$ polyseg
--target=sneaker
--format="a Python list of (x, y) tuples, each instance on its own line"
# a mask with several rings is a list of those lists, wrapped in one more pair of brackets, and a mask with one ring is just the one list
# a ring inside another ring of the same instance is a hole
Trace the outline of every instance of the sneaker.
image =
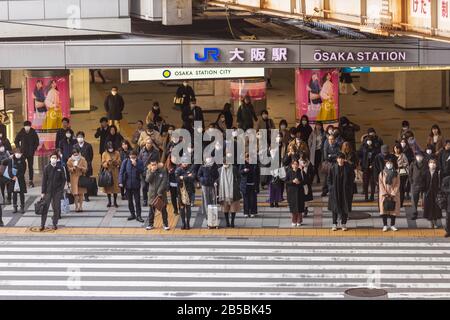
[(250, 217), (253, 218), (255, 217), (255, 214), (251, 214)]
[(396, 226), (392, 226), (390, 227), (391, 231), (398, 231), (398, 228), (394, 227)]
[(130, 215), (127, 219), (129, 221), (137, 219), (136, 218), (136, 216), (134, 215)]
[(346, 231), (349, 229), (345, 226), (347, 225), (342, 225), (341, 231), (342, 229), (342, 231)]
[(412, 215), (411, 220), (417, 220), (418, 216), (416, 212), (414, 215), (413, 213), (413, 217)]
[(149, 225), (149, 226), (146, 227), (146, 230), (150, 230), (154, 229), (154, 227)]
[(170, 227), (166, 226), (162, 227), (165, 228), (163, 229), (167, 231), (170, 230)]
[(301, 221), (300, 223), (297, 223), (296, 226), (298, 227), (302, 226), (302, 225)]
[(337, 231), (337, 225), (334, 224), (332, 227), (332, 231)]
[(383, 227), (382, 231), (385, 232), (389, 231), (388, 230), (388, 226), (383, 226)]
[(292, 223), (291, 225), (292, 227), (296, 227), (297, 224), (296, 223)]

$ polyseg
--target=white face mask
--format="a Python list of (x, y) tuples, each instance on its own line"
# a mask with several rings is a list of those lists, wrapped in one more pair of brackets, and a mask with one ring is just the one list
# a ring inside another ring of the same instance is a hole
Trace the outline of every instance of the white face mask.
[(66, 137), (69, 138), (71, 138), (72, 134), (71, 136), (71, 133), (66, 133)]
[(82, 137), (78, 137), (77, 140), (79, 144), (80, 142), (80, 144), (84, 142), (84, 138)]
[(57, 162), (57, 158), (52, 158), (50, 159), (50, 163), (52, 166), (56, 166)]
[(428, 149), (427, 148), (426, 152), (429, 156), (430, 155), (432, 154), (432, 150)]
[(30, 126), (26, 126), (24, 127), (25, 131), (28, 131), (26, 132), (30, 131), (31, 127)]
[(367, 145), (371, 146), (373, 142), (370, 140), (368, 142), (367, 140)]
[(304, 119), (302, 122), (303, 125), (306, 125), (307, 123), (306, 119), (305, 121)]
[(113, 149), (108, 149), (108, 152), (111, 153), (115, 150)]
[(174, 130), (168, 130), (168, 134), (171, 135), (172, 135), (173, 131)]
[(22, 155), (23, 154), (17, 153), (16, 152), (15, 157), (18, 159), (20, 159)]
[(391, 163), (387, 163), (386, 166), (387, 169), (390, 170), (393, 168), (393, 164)]
[(74, 156), (76, 155), (73, 155), (73, 159), (77, 161), (78, 161), (82, 158), (81, 157), (80, 155)]
[(404, 143), (401, 143), (402, 148), (405, 148), (406, 147), (406, 143), (402, 142)]
[(5, 152), (5, 147), (1, 146), (3, 147), (0, 147), (0, 152)]
[(416, 159), (417, 162), (422, 162), (423, 161), (423, 157), (421, 156), (417, 156)]
[(280, 127), (282, 130), (286, 129), (286, 126), (285, 125), (281, 125)]

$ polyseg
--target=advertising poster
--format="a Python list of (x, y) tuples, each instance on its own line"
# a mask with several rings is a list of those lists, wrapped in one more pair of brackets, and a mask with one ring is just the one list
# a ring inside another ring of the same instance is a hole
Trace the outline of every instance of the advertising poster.
[(32, 127), (37, 131), (40, 141), (40, 145), (35, 155), (42, 156), (47, 155), (56, 149), (55, 140), (57, 129), (61, 128), (63, 117), (70, 117), (70, 107), (69, 76), (56, 76), (54, 77), (31, 77), (27, 78), (27, 119), (32, 122)]
[(296, 69), (296, 98), (297, 116), (299, 120), (302, 115), (307, 115), (311, 122), (322, 121), (324, 124), (329, 123), (336, 123), (339, 117), (339, 75), (337, 69), (312, 69), (308, 70)]
[(266, 97), (266, 83), (264, 79), (259, 80), (230, 80), (230, 93), (232, 100), (238, 101), (247, 95), (250, 96), (251, 100), (264, 100)]

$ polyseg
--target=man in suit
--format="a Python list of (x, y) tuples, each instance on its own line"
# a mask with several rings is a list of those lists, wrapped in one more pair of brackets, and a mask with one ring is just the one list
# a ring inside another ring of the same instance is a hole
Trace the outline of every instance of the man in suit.
[(33, 174), (34, 172), (33, 167), (34, 159), (34, 155), (39, 146), (39, 138), (35, 130), (31, 126), (31, 121), (25, 121), (24, 126), (19, 132), (16, 137), (14, 141), (16, 147), (22, 149), (23, 155), (26, 160), (29, 173), (29, 183), (30, 187), (34, 187), (33, 178)]
[[(83, 131), (79, 131), (76, 136), (77, 136), (77, 144), (73, 147), (78, 147), (80, 150), (81, 155), (86, 159), (88, 166), (87, 173), (86, 171), (86, 176), (88, 177), (92, 176), (93, 172), (92, 164), (93, 158), (93, 150), (92, 145), (86, 142), (85, 139), (85, 134)], [(85, 201), (87, 202), (91, 201), (89, 199), (88, 193), (85, 193)]]
[(109, 121), (109, 125), (115, 125), (120, 132), (120, 120), (122, 120), (122, 114), (125, 105), (123, 97), (118, 93), (118, 87), (114, 86), (111, 90), (111, 92), (106, 98), (104, 104), (105, 110), (107, 114)]

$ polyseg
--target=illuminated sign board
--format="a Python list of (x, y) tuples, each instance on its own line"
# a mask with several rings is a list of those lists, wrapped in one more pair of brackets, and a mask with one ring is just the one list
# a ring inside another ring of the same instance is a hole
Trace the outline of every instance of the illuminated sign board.
[(161, 80), (173, 80), (196, 79), (220, 79), (243, 78), (264, 77), (264, 68), (157, 68), (151, 69), (130, 69), (128, 81), (138, 81)]

